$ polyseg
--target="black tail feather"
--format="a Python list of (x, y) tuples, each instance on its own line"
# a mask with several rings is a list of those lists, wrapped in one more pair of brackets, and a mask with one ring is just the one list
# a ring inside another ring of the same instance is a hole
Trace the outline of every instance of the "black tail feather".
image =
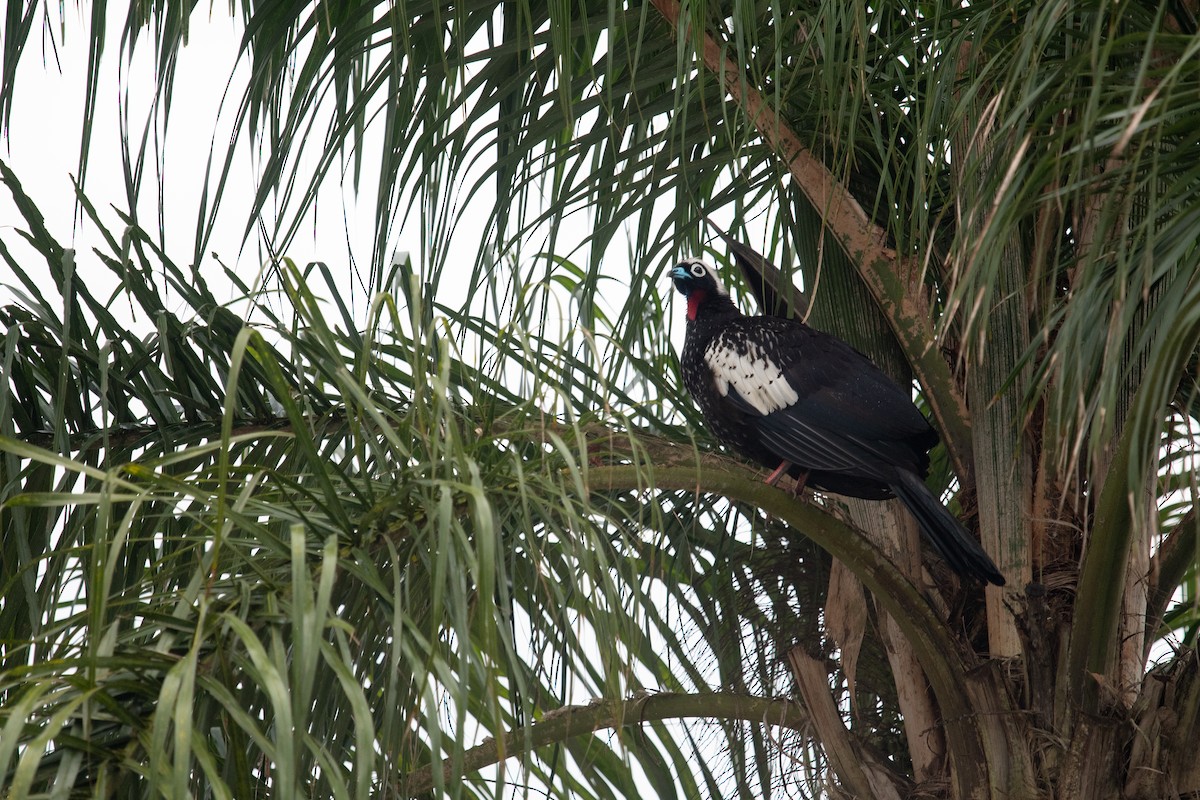
[(963, 576), (974, 577), (986, 583), (1005, 585), (1005, 579), (981, 545), (968, 533), (954, 516), (938, 501), (915, 473), (898, 469), (896, 480), (890, 484), (893, 491), (915, 517), (925, 538), (935, 549), (954, 571)]

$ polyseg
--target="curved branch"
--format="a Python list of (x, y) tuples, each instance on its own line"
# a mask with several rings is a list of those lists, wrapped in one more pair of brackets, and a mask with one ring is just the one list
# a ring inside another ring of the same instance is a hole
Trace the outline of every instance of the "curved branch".
[[(472, 772), (539, 747), (597, 731), (671, 719), (698, 718), (755, 722), (799, 730), (808, 723), (808, 714), (797, 701), (786, 698), (766, 698), (722, 692), (706, 693), (642, 693), (623, 700), (599, 700), (586, 705), (566, 706), (549, 712), (528, 728), (518, 728), (506, 734), (501, 742), (490, 738), (462, 754), (462, 772)], [(434, 789), (435, 765), (431, 764), (408, 773), (402, 780), (398, 797), (413, 797)], [(440, 765), (444, 781), (452, 780), (451, 763), (447, 758)]]
[[(936, 347), (930, 306), (919, 269), (899, 257), (895, 250), (887, 246), (885, 232), (871, 220), (844, 184), (802, 143), (799, 137), (746, 79), (743, 72), (713, 36), (703, 30), (701, 56), (708, 69), (722, 81), (725, 89), (765, 140), (787, 166), (798, 187), (821, 216), (823, 224), (854, 265), (901, 344), (916, 377), (923, 386), (959, 476), (965, 479), (972, 473), (973, 451), (969, 412), (964, 397), (947, 364)], [(674, 31), (679, 29), (681, 12), (678, 0), (650, 0)]]
[(985, 753), (995, 754), (1007, 751), (1006, 741), (989, 741), (986, 750), (981, 736), (988, 734), (975, 722), (976, 711), (967, 689), (966, 674), (969, 667), (954, 636), (919, 591), (864, 535), (817, 507), (796, 500), (789, 492), (765, 484), (743, 469), (694, 463), (690, 465), (654, 466), (652, 487), (646, 485), (644, 467), (628, 465), (589, 468), (587, 476), (590, 491), (644, 490), (648, 488), (716, 493), (735, 501), (748, 503), (783, 521), (845, 563), (894, 618), (909, 641), (930, 682), (945, 722), (959, 798), (987, 796), (989, 773)]

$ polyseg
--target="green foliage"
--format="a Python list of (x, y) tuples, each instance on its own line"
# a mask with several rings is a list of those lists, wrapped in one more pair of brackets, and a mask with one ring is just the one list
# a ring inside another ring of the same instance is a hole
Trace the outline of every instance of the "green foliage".
[[(513, 324), (487, 324), (427, 301), (411, 273), (406, 296), (376, 295), (365, 330), (324, 316), (330, 305), (313, 293), (323, 273), (282, 265), (286, 315), (254, 299), (255, 324), (244, 324), (133, 227), (94, 258), (121, 281), (116, 295), (99, 299), (70, 272), (75, 258), (44, 230), (8, 168), (4, 181), (28, 215), (26, 241), (44, 257), (60, 291), (45, 290), (7, 248), (2, 252), (27, 301), (7, 308), (2, 480), (3, 568), (0, 782), (13, 797), (68, 790), (88, 795), (371, 796), (400, 790), (408, 772), (450, 758), (446, 790), (455, 796), (489, 796), (495, 778), (458, 774), (464, 750), (481, 730), (498, 736), (579, 699), (620, 698), (638, 690), (767, 689), (782, 673), (772, 657), (745, 674), (741, 620), (760, 616), (759, 595), (795, 605), (797, 589), (779, 585), (776, 562), (824, 562), (809, 544), (749, 545), (739, 534), (745, 515), (713, 500), (666, 492), (647, 505), (654, 441), (687, 459), (693, 448), (630, 433), (651, 421), (574, 351), (585, 339), (544, 340)], [(734, 725), (681, 748), (674, 729), (656, 723), (610, 751), (570, 741), (521, 757), (522, 777), (571, 797), (636, 794), (634, 778), (691, 797), (691, 761), (717, 737), (729, 736), (723, 750), (765, 747), (759, 726)], [(588, 481), (595, 460), (639, 465), (633, 491), (597, 491)], [(120, 325), (107, 310), (116, 300), (130, 303), (155, 329), (148, 337)], [(722, 780), (754, 785), (754, 765), (740, 757), (723, 766)], [(523, 393), (507, 387), (513, 369), (521, 369)], [(814, 602), (793, 609), (815, 625)]]

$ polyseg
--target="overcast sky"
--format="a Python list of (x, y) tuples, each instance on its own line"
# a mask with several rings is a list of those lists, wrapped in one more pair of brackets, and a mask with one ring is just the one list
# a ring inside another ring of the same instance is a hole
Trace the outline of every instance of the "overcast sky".
[[(86, 7), (49, 5), (54, 19), (33, 34), (20, 65), (11, 126), (0, 144), (0, 157), (7, 161), (45, 216), (49, 229), (62, 243), (77, 248), (80, 270), (91, 270), (97, 281), (111, 281), (110, 273), (82, 255), (99, 240), (89, 226), (77, 223), (71, 176), (78, 173), (87, 61)], [(208, 152), (227, 141), (248, 70), (237, 58), (241, 27), (218, 8), (207, 18), (202, 10), (193, 16), (189, 43), (179, 58), (174, 97), (163, 147), (167, 192), (163, 200), (168, 255), (182, 263), (190, 262)], [(122, 227), (108, 205), (127, 208), (120, 157), (121, 113), (127, 103), (132, 136), (140, 137), (154, 98), (153, 44), (142, 39), (132, 63), (125, 63), (120, 53), (121, 15), (113, 14), (101, 74), (85, 191), (119, 235)], [(340, 275), (353, 257), (366, 270), (374, 244), (374, 218), (370, 201), (361, 212), (348, 185), (344, 191), (332, 181), (320, 197), (318, 215), (285, 253), (301, 264), (317, 259), (328, 261)], [(206, 276), (219, 277), (221, 271), (211, 259), (213, 251), (243, 276), (252, 276), (262, 263), (262, 254), (252, 246), (242, 247), (242, 233), (254, 193), (254, 166), (250, 148), (243, 143), (223, 200), (217, 229), (202, 265)], [(10, 247), (28, 256), (13, 228), (25, 226), (6, 191), (0, 197), (0, 235)], [(154, 183), (145, 183), (138, 205), (144, 227), (155, 227), (157, 200)], [(417, 240), (411, 226), (394, 237), (388, 256), (415, 248)], [(462, 241), (478, 242), (480, 214), (466, 217)], [(373, 198), (375, 179), (366, 158), (364, 198)], [(378, 153), (378, 142), (367, 139), (364, 153)], [(12, 281), (0, 265), (0, 285)]]

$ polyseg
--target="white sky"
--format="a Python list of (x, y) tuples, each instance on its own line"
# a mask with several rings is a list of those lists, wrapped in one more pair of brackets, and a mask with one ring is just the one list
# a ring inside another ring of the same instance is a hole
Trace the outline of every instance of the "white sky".
[[(11, 125), (3, 142), (4, 157), (45, 216), (48, 228), (62, 243), (82, 251), (96, 242), (86, 226), (74, 224), (74, 194), (71, 178), (78, 170), (87, 60), (86, 10), (70, 5), (49, 8), (54, 13), (64, 13), (65, 31), (56, 20), (48, 31), (35, 32), (20, 64)], [(218, 17), (193, 28), (193, 47), (186, 48), (179, 62), (179, 98), (166, 143), (168, 179), (172, 191), (165, 199), (169, 253), (176, 255), (189, 254), (204, 165), (203, 158), (175, 157), (179, 154), (208, 154), (226, 80), (235, 61), (238, 36), (231, 19)], [(122, 229), (106, 205), (126, 206), (120, 158), (120, 73), (117, 56), (121, 19), (114, 14), (101, 73), (86, 190), (118, 232)], [(134, 125), (143, 121), (153, 87), (151, 48), (142, 46), (129, 73), (138, 76), (131, 101)], [(0, 225), (24, 227), (6, 192), (0, 199)], [(223, 230), (215, 249), (229, 259), (237, 253), (237, 236)], [(249, 182), (245, 188), (228, 192), (228, 200), (244, 197), (250, 189)], [(154, 221), (152, 202), (144, 202), (141, 211)], [(57, 38), (57, 65), (47, 35)], [(231, 221), (237, 209), (227, 208), (223, 216)], [(91, 260), (81, 255), (80, 266), (86, 268)], [(14, 237), (0, 232), (10, 244)], [(171, 220), (186, 220), (186, 224), (174, 224)]]
[[(118, 286), (114, 275), (89, 252), (102, 241), (89, 221), (78, 222), (71, 178), (78, 170), (88, 50), (88, 7), (47, 4), (50, 21), (38, 21), (21, 61), (10, 129), (0, 140), (0, 152), (46, 218), (48, 229), (61, 243), (76, 250), (78, 274), (88, 280), (95, 296), (105, 297)], [(164, 185), (170, 189), (163, 199), (167, 255), (183, 268), (191, 262), (208, 154), (229, 141), (235, 113), (248, 77), (246, 61), (238, 62), (241, 25), (218, 7), (193, 14), (188, 44), (179, 55), (169, 123), (163, 143)], [(132, 64), (121, 51), (123, 14), (112, 13), (100, 76), (85, 191), (115, 236), (125, 227), (111, 207), (128, 209), (121, 162), (121, 113), (127, 103), (130, 137), (141, 137), (154, 97), (153, 41), (140, 39)], [(345, 188), (328, 179), (306, 228), (281, 254), (301, 265), (320, 259), (340, 282), (339, 292), (361, 311), (369, 300), (351, 266), (367, 275), (375, 245), (375, 189), (379, 175), (370, 167), (380, 151), (383, 119), (369, 128), (361, 147), (364, 158), (359, 204), (347, 176)], [(223, 195), (216, 229), (199, 267), (218, 300), (236, 299), (220, 264), (235, 268), (241, 279), (250, 285), (267, 259), (254, 238), (243, 248), (242, 235), (255, 193), (258, 165), (244, 131), (234, 167)], [(459, 207), (452, 251), (466, 269), (473, 263), (495, 195), (488, 181), (466, 210)], [(5, 191), (0, 191), (0, 236), (28, 271), (45, 271), (41, 257), (25, 245), (15, 231), (26, 227)], [(572, 252), (590, 231), (586, 213), (569, 216), (557, 229), (556, 251), (586, 265), (586, 251)], [(139, 221), (153, 236), (158, 224), (157, 180), (152, 160), (139, 197)], [(420, 252), (419, 214), (391, 236), (384, 257)], [(628, 281), (628, 250), (617, 237), (605, 260), (609, 273)], [(0, 264), (0, 305), (11, 300), (13, 279), (6, 264)], [(439, 300), (454, 304), (468, 287), (444, 283), (438, 287)], [(485, 160), (461, 182), (468, 188), (486, 164)], [(539, 252), (538, 237), (529, 237), (527, 254)], [(129, 324), (123, 304), (114, 304), (112, 311)], [(594, 301), (610, 307), (612, 298), (596, 297)], [(575, 314), (565, 308), (560, 323)]]
[[(45, 216), (49, 230), (64, 245), (76, 248), (81, 275), (115, 285), (110, 273), (86, 254), (99, 240), (88, 223), (77, 224), (71, 178), (78, 170), (87, 64), (87, 7), (47, 5), (54, 18), (45, 26), (39, 20), (21, 61), (10, 129), (0, 140), (0, 153)], [(194, 15), (188, 44), (179, 56), (171, 115), (163, 147), (167, 193), (163, 200), (168, 255), (182, 265), (190, 263), (208, 153), (227, 142), (249, 68), (237, 60), (241, 25), (217, 8), (206, 20), (202, 12)], [(118, 236), (124, 227), (109, 207), (128, 208), (120, 158), (121, 108), (128, 101), (131, 137), (140, 137), (154, 98), (153, 43), (140, 40), (131, 65), (120, 54), (122, 14), (112, 14), (101, 72), (85, 191)], [(374, 247), (374, 188), (377, 178), (369, 166), (379, 147), (381, 122), (364, 144), (364, 202), (359, 210), (347, 177), (345, 192), (331, 179), (321, 191), (316, 219), (283, 254), (302, 264), (321, 259), (352, 288), (349, 266), (352, 257), (365, 273)], [(265, 258), (252, 244), (242, 248), (242, 233), (254, 193), (256, 168), (249, 145), (243, 140), (222, 203), (217, 227), (201, 267), (219, 299), (226, 284), (212, 252), (249, 282)], [(0, 235), (13, 251), (31, 256), (22, 267), (37, 267), (40, 258), (22, 245), (14, 229), (26, 227), (6, 191), (0, 193)], [(139, 203), (142, 226), (153, 232), (157, 226), (156, 177), (150, 173), (143, 182)], [(472, 258), (487, 212), (464, 215), (456, 240)], [(410, 224), (389, 243), (389, 256), (418, 249), (417, 233)], [(0, 285), (13, 282), (6, 266), (0, 264)], [(476, 202), (489, 205), (492, 199), (483, 192)], [(0, 303), (12, 296), (0, 286)]]
[[(89, 12), (88, 6), (45, 4), (50, 20), (38, 20), (20, 64), (11, 127), (0, 140), (0, 152), (45, 216), (51, 233), (78, 252), (79, 269), (102, 273), (95, 278), (115, 284), (109, 272), (85, 254), (98, 241), (89, 223), (77, 225), (71, 177), (78, 169), (87, 63)], [(163, 200), (168, 255), (183, 267), (190, 262), (208, 154), (229, 140), (235, 113), (249, 75), (246, 61), (238, 62), (241, 26), (218, 4), (193, 14), (188, 44), (179, 54), (170, 121), (163, 144), (166, 194)], [(128, 207), (120, 159), (121, 108), (127, 102), (131, 137), (141, 137), (154, 97), (153, 43), (149, 34), (139, 41), (132, 64), (120, 50), (124, 14), (112, 12), (101, 70), (85, 191), (118, 236), (123, 227), (109, 206)], [(375, 241), (374, 197), (378, 174), (370, 168), (380, 149), (383, 123), (380, 119), (368, 131), (360, 149), (364, 155), (361, 205), (356, 203), (352, 188), (330, 179), (319, 197), (317, 219), (282, 254), (301, 264), (321, 259), (353, 289), (349, 265), (368, 270)], [(252, 244), (242, 251), (242, 231), (250, 212), (258, 168), (249, 143), (242, 141), (222, 202), (217, 228), (200, 267), (219, 299), (225, 281), (211, 254), (215, 252), (248, 283), (267, 257)], [(473, 260), (495, 195), (490, 181), (459, 215), (453, 242), (462, 259)], [(585, 212), (570, 215), (557, 230), (556, 253), (585, 262), (586, 252), (572, 252), (591, 230)], [(142, 226), (153, 233), (157, 226), (156, 179), (152, 162), (142, 188), (138, 209)], [(0, 234), (11, 249), (21, 247), (13, 229), (25, 227), (6, 193), (0, 190)], [(403, 252), (420, 252), (416, 219), (390, 238), (385, 255), (390, 259)], [(604, 259), (612, 274), (628, 281), (628, 250), (618, 238)], [(539, 252), (538, 237), (529, 237), (528, 253)], [(0, 285), (12, 282), (0, 265)], [(462, 180), (469, 187), (483, 167)], [(35, 265), (39, 258), (32, 254), (21, 266)], [(729, 214), (722, 210), (715, 213), (721, 221)], [(9, 296), (0, 286), (0, 303)], [(754, 227), (767, 229), (765, 218)]]

